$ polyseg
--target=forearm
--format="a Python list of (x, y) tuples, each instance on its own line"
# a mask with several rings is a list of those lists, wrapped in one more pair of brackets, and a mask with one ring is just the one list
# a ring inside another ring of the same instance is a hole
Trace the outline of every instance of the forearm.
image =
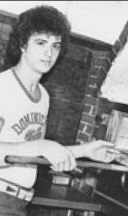
[(68, 149), (58, 143), (54, 141), (44, 139), (40, 139), (42, 140), (33, 141), (22, 143), (0, 143), (0, 161), (3, 162), (4, 162), (4, 158), (9, 155), (24, 156), (31, 157), (42, 156), (44, 157), (55, 167), (59, 165), (62, 168), (58, 168), (64, 170), (69, 170), (73, 169), (76, 165), (75, 159), (71, 153), (71, 151), (68, 151)]
[[(73, 154), (76, 159), (81, 157), (85, 157), (90, 158), (91, 157), (90, 152), (90, 143), (87, 143), (83, 145), (81, 145), (67, 146), (67, 147)], [(86, 149), (85, 150), (85, 145), (86, 145)]]
[(47, 151), (47, 147), (51, 145), (52, 147), (53, 143), (54, 143), (58, 144), (56, 142), (48, 140), (42, 139), (33, 141), (29, 142), (17, 143), (13, 143), (7, 142), (9, 143), (0, 142), (0, 152), (6, 156), (6, 155), (10, 155), (25, 156), (30, 156), (32, 157), (41, 156), (45, 155), (45, 151)]

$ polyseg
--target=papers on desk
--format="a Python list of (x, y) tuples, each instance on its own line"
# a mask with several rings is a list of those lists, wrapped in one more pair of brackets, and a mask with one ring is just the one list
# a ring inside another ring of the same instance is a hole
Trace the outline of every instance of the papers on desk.
[(123, 163), (123, 165), (112, 164), (111, 162), (111, 164), (96, 162), (84, 162), (78, 161), (78, 166), (86, 168), (95, 168), (100, 169), (113, 171), (128, 172), (128, 166), (125, 165), (125, 167)]
[(117, 162), (128, 167), (128, 149), (120, 149), (122, 148), (118, 149), (120, 151), (119, 155), (116, 159)]
[[(95, 162), (96, 161), (86, 162), (79, 161), (77, 162), (78, 166), (86, 168), (84, 167), (87, 167), (101, 169), (106, 170), (117, 171), (124, 172), (128, 172), (128, 148), (127, 150), (125, 149), (117, 149), (117, 156), (115, 160), (113, 162), (109, 163)], [(112, 148), (108, 151), (112, 151), (110, 152), (112, 153), (114, 149)], [(114, 163), (116, 162), (119, 164)]]

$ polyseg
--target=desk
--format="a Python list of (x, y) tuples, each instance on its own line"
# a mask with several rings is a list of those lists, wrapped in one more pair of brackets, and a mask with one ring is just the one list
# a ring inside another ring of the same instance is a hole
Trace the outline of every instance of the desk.
[[(120, 176), (124, 173), (128, 173), (128, 166), (116, 166), (112, 164), (90, 163), (86, 163), (79, 162), (80, 167), (86, 168), (89, 167), (93, 167), (97, 170), (101, 171), (100, 175), (96, 176), (98, 184), (94, 188), (91, 186), (85, 184), (87, 190), (81, 191), (72, 186), (63, 186), (52, 184), (50, 178), (44, 178), (46, 173), (42, 173), (43, 178), (39, 180), (36, 186), (35, 194), (34, 198), (32, 202), (33, 205), (42, 206), (50, 206), (59, 208), (68, 209), (88, 211), (103, 213), (110, 216), (128, 216), (128, 186), (126, 194), (120, 187)], [(15, 161), (13, 157), (9, 157), (10, 161), (16, 163), (20, 162), (21, 163), (47, 164), (48, 166), (48, 162), (42, 163), (42, 159), (38, 158), (20, 158), (15, 157)], [(84, 175), (83, 178), (87, 178)], [(89, 191), (92, 190), (92, 193)], [(44, 171), (44, 166), (43, 169)]]
[(64, 186), (60, 185), (52, 184), (48, 181), (45, 178), (45, 180), (38, 182), (38, 184), (36, 188), (34, 199), (33, 198), (32, 204), (36, 205), (51, 206), (65, 209), (82, 210), (86, 210), (98, 212), (101, 212), (102, 206), (100, 203), (94, 202), (93, 201), (90, 195), (82, 193), (75, 188), (70, 186)]
[(124, 193), (121, 189), (119, 185), (121, 173), (119, 172), (106, 171), (102, 171), (98, 176), (98, 183), (95, 189), (94, 189), (88, 185), (87, 186), (85, 191), (84, 189), (84, 193), (81, 192), (77, 189), (73, 187), (56, 185), (57, 184), (51, 184), (51, 180), (43, 179), (43, 178), (39, 180), (37, 185), (36, 188), (34, 199), (33, 198), (32, 204), (36, 205), (56, 207), (60, 209), (70, 210), (68, 209), (75, 210), (90, 211), (100, 213), (100, 215), (117, 216), (127, 216), (128, 214), (128, 195)]

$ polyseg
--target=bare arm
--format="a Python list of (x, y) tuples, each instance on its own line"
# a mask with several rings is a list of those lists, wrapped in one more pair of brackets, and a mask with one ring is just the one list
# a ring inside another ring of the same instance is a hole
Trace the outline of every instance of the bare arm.
[(111, 154), (107, 149), (112, 148), (113, 144), (110, 143), (102, 140), (94, 141), (90, 143), (87, 143), (83, 145), (79, 145), (69, 146), (65, 147), (58, 143), (54, 141), (43, 139), (44, 140), (39, 140), (21, 143), (0, 143), (0, 159), (4, 160), (5, 156), (7, 155), (28, 156), (34, 157), (39, 156), (44, 156), (53, 165), (54, 169), (59, 170), (57, 171), (67, 170), (71, 170), (76, 167), (76, 163), (75, 158), (85, 157), (104, 162), (108, 162), (113, 161), (117, 152), (116, 151)]
[(89, 143), (86, 143), (82, 145), (78, 145), (66, 147), (70, 150), (71, 150), (74, 155), (74, 156), (76, 159), (82, 157), (90, 158), (90, 159), (103, 162), (107, 162), (107, 163), (112, 161), (116, 158), (119, 153), (119, 151), (115, 149), (114, 148), (114, 144), (111, 143), (103, 140), (96, 140), (98, 141), (93, 141)]
[(69, 170), (73, 169), (76, 165), (76, 162), (74, 157), (70, 150), (61, 145), (57, 142), (49, 140), (44, 139), (40, 139), (40, 140), (26, 142), (20, 143), (7, 143), (0, 142), (0, 164), (3, 165), (5, 156), (9, 155), (24, 156), (28, 156), (32, 157), (41, 156), (45, 157), (51, 164), (55, 166), (59, 164), (59, 165), (61, 168), (61, 170)]
[(37, 156), (43, 156), (41, 155), (45, 154), (46, 149), (53, 145), (58, 145), (58, 143), (53, 141), (47, 140), (44, 139), (44, 140), (41, 139), (39, 140), (18, 143), (6, 142), (0, 142), (0, 152), (2, 151), (3, 154), (8, 155), (26, 156), (36, 157)]

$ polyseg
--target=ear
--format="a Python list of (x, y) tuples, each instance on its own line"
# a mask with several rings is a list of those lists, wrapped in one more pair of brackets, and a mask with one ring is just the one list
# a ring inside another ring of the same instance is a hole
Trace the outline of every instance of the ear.
[(24, 51), (26, 50), (22, 47), (23, 48), (20, 48), (22, 53), (26, 52)]
[(24, 53), (27, 48), (27, 45), (25, 44), (20, 47), (22, 53)]

